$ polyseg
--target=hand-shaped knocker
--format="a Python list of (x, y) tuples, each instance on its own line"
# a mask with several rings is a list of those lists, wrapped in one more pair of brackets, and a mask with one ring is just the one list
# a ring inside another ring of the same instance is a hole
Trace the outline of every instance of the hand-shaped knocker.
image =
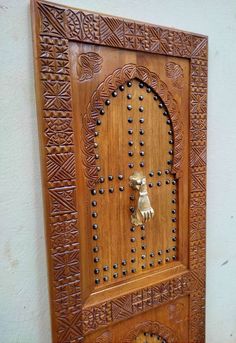
[(132, 189), (140, 191), (139, 192), (139, 197), (138, 201), (137, 208), (131, 216), (131, 223), (137, 226), (142, 224), (150, 220), (154, 215), (154, 211), (152, 207), (151, 208), (150, 200), (148, 196), (146, 181), (146, 177), (142, 174), (138, 172), (136, 172), (129, 178)]

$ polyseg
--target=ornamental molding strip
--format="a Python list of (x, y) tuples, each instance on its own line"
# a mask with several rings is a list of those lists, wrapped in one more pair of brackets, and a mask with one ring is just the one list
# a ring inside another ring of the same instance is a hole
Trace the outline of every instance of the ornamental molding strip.
[(41, 16), (40, 25), (40, 34), (50, 36), (64, 38), (75, 41), (84, 42), (127, 49), (142, 51), (180, 57), (193, 58), (193, 57), (207, 60), (207, 37), (177, 30), (148, 24), (111, 16), (72, 9), (46, 2), (38, 1), (38, 8)]

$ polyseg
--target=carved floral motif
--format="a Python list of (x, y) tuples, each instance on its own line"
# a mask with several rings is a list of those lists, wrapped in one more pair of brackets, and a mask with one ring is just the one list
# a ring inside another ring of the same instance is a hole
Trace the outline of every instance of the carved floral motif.
[(173, 62), (170, 62), (166, 64), (165, 68), (166, 72), (166, 76), (171, 79), (172, 79), (173, 83), (173, 86), (179, 89), (181, 89), (183, 88), (183, 84), (184, 76), (183, 70), (181, 66)]
[(94, 76), (94, 74), (99, 72), (101, 70), (102, 66), (103, 58), (96, 53), (92, 52), (87, 52), (89, 53), (83, 53), (78, 56), (78, 65), (77, 70), (78, 76), (80, 81), (84, 81), (90, 79)]

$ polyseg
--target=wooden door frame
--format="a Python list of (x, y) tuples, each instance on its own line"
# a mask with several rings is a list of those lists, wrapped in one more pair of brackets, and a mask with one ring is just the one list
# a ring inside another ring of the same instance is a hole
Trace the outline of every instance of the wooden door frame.
[[(41, 159), (44, 195), (47, 247), (53, 343), (82, 342), (85, 334), (161, 305), (188, 294), (190, 298), (189, 318), (190, 322), (189, 342), (205, 342), (205, 253), (206, 185), (207, 74), (208, 40), (206, 36), (153, 25), (97, 13), (84, 11), (38, 0), (32, 0), (32, 10), (38, 119), (41, 144)], [(78, 216), (76, 205), (75, 154), (69, 54), (68, 46), (69, 41), (73, 41), (177, 57), (187, 58), (190, 62), (190, 111), (189, 146), (190, 150), (189, 163), (189, 269), (180, 272), (179, 275), (149, 287), (112, 299), (86, 309), (82, 309), (80, 282), (80, 258)], [(70, 158), (70, 174), (66, 180), (52, 181), (49, 167), (56, 156), (60, 156), (61, 168), (65, 159)], [(118, 307), (121, 300), (130, 304), (129, 310), (118, 313), (113, 309)], [(61, 206), (59, 212), (54, 209), (55, 203)], [(55, 136), (55, 144), (51, 145), (49, 140)], [(63, 125), (62, 133), (57, 127)]]

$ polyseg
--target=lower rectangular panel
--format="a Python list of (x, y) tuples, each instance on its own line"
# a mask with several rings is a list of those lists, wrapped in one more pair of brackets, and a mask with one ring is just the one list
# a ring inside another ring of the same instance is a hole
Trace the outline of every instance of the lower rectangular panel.
[(118, 323), (90, 334), (85, 339), (85, 343), (90, 343), (94, 342), (99, 343), (186, 343), (189, 341), (188, 336), (189, 301), (189, 296), (185, 296), (167, 304), (151, 310), (127, 320)]

